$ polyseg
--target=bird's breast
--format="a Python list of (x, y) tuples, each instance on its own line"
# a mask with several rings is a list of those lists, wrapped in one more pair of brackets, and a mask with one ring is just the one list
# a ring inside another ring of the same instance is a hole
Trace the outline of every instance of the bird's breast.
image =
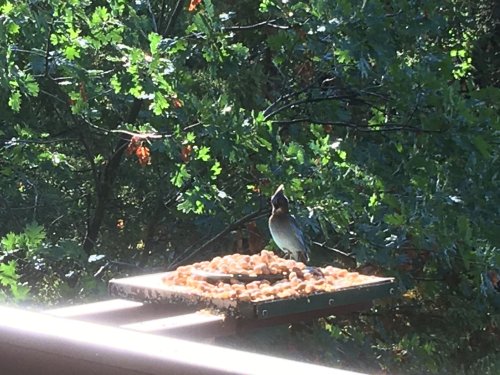
[(304, 250), (302, 245), (300, 241), (297, 237), (297, 233), (295, 231), (288, 218), (274, 215), (269, 218), (269, 228), (274, 241), (278, 247), (282, 250), (286, 252), (290, 252), (294, 253), (299, 252)]

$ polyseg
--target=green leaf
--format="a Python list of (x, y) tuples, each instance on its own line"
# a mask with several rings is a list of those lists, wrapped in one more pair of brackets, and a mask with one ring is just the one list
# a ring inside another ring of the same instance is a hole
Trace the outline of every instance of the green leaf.
[(465, 242), (469, 243), (471, 239), (472, 235), (472, 231), (470, 226), (469, 219), (465, 216), (462, 215), (457, 218), (457, 223), (458, 233)]
[(238, 57), (243, 59), (247, 57), (249, 53), (249, 48), (247, 47), (241, 43), (236, 43), (229, 46), (229, 48), (233, 50)]
[(196, 154), (196, 159), (201, 159), (202, 161), (206, 161), (210, 160), (211, 156), (210, 155), (210, 148), (206, 146), (202, 146), (202, 147), (198, 149)]
[(341, 64), (347, 64), (351, 62), (352, 60), (352, 58), (351, 58), (348, 50), (340, 50), (338, 49), (334, 52), (338, 60)]
[(12, 232), (8, 232), (1, 240), (1, 244), (5, 251), (7, 252), (14, 251), (16, 248), (19, 238), (19, 236)]
[(261, 111), (256, 114), (258, 115), (254, 117), (254, 120), (256, 124), (260, 124), (264, 122), (265, 120), (265, 116), (263, 112)]
[(162, 39), (160, 35), (156, 33), (153, 32), (148, 35), (148, 39), (150, 43), (150, 45), (149, 43), (151, 53), (154, 57), (156, 55), (158, 51), (158, 47)]
[[(295, 157), (299, 163), (303, 164), (305, 159), (304, 156), (304, 150), (302, 146), (295, 142), (291, 142), (287, 150), (287, 155), (292, 156), (290, 157)], [(269, 144), (270, 147), (269, 150), (272, 150), (272, 146), (273, 145)]]
[(179, 188), (182, 187), (183, 183), (189, 178), (191, 177), (188, 171), (187, 170), (186, 165), (182, 164), (178, 165), (178, 170), (175, 174), (170, 180), (173, 185)]
[(17, 262), (13, 260), (7, 263), (0, 263), (0, 285), (8, 287), (14, 299), (18, 301), (26, 299), (28, 295), (30, 287), (19, 285), (19, 276), (17, 273)]
[(384, 216), (384, 221), (388, 224), (392, 225), (397, 226), (403, 225), (405, 222), (405, 217), (399, 214), (395, 213), (393, 214), (388, 214)]
[(59, 38), (57, 34), (53, 33), (50, 36), (50, 43), (55, 46), (57, 46), (59, 42)]
[(256, 139), (259, 144), (267, 150), (270, 151), (272, 151), (272, 144), (266, 139), (261, 137), (257, 137), (257, 139)]
[(337, 153), (340, 159), (344, 161), (347, 159), (347, 155), (346, 151), (342, 150), (337, 150)]
[(10, 11), (11, 13), (14, 8), (14, 6), (10, 1), (6, 1), (0, 8), (0, 11), (2, 15), (9, 15)]
[(491, 155), (491, 147), (487, 141), (481, 136), (478, 135), (473, 138), (472, 141), (474, 145), (485, 159), (490, 159)]
[(15, 285), (11, 285), (11, 291), (13, 296), (16, 301), (21, 301), (25, 300), (29, 297), (30, 287), (25, 285), (13, 284)]
[(185, 213), (188, 213), (194, 211), (194, 207), (193, 202), (190, 202), (192, 201), (185, 199), (187, 200), (185, 200), (177, 205), (177, 209)]
[(142, 86), (138, 81), (133, 83), (136, 83), (129, 89), (129, 93), (135, 97), (136, 98), (142, 98), (145, 94)]
[(104, 23), (110, 18), (107, 8), (102, 6), (97, 6), (92, 15), (91, 20), (91, 25), (94, 27), (100, 27)]
[(9, 22), (7, 28), (8, 34), (12, 35), (16, 35), (18, 34), (20, 30), (20, 26), (18, 24), (11, 22), (10, 24)]
[(383, 196), (381, 196), (382, 201), (386, 204), (393, 209), (396, 209), (400, 208), (400, 203), (397, 198), (390, 194), (386, 193), (384, 193)]
[(24, 84), (28, 92), (31, 96), (37, 96), (39, 92), (39, 86), (37, 82), (35, 81), (34, 77), (30, 74), (28, 74), (25, 79)]
[(121, 87), (122, 89), (121, 83), (116, 73), (111, 78), (110, 80), (110, 84), (113, 89), (115, 94), (117, 94), (121, 92)]
[(156, 91), (154, 95), (154, 99), (152, 104), (151, 105), (154, 114), (158, 116), (162, 114), (163, 114), (164, 110), (169, 108), (169, 104), (168, 102), (162, 94), (161, 92), (157, 91)]
[(9, 107), (15, 112), (19, 112), (21, 103), (21, 95), (19, 91), (17, 90), (13, 91), (12, 90), (8, 103)]
[(219, 161), (216, 161), (213, 166), (212, 166), (210, 170), (211, 170), (212, 174), (211, 178), (214, 179), (219, 175), (221, 174), (222, 170), (222, 169), (221, 165)]
[(24, 234), (25, 239), (28, 247), (32, 248), (40, 246), (45, 238), (46, 238), (46, 233), (43, 227), (44, 226), (41, 226), (36, 223), (31, 223), (26, 226), (23, 234)]
[(18, 280), (19, 277), (16, 272), (17, 263), (13, 260), (12, 260), (7, 263), (1, 263), (0, 266), (0, 283), (5, 286), (10, 285)]
[(72, 61), (76, 58), (78, 58), (80, 57), (80, 53), (76, 48), (75, 46), (71, 45), (69, 46), (67, 46), (64, 50), (64, 54), (68, 60)]
[(78, 261), (83, 264), (88, 258), (81, 245), (75, 240), (65, 239), (60, 242), (60, 243), (53, 246), (45, 246), (38, 252), (46, 258), (50, 260), (56, 261), (60, 261), (65, 259), (69, 259), (74, 261)]
[(385, 121), (385, 116), (384, 112), (376, 108), (372, 108), (371, 111), (373, 115), (368, 122), (369, 125), (372, 126), (377, 126), (382, 125)]

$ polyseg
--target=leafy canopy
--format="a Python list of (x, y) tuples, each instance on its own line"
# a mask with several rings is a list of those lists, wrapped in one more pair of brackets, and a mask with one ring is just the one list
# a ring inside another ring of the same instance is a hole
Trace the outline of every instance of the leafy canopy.
[(345, 331), (326, 324), (327, 342), (323, 360), (355, 366), (341, 351), (364, 353), (366, 368), (400, 373), (489, 372), (498, 365), (498, 347), (493, 338), (499, 334), (500, 200), (498, 189), (500, 114), (496, 51), (494, 2), (484, 1), (312, 1), (160, 1), (25, 0), (2, 2), (0, 29), (0, 237), (0, 298), (48, 303), (103, 294), (107, 278), (155, 266), (172, 267), (197, 257), (211, 257), (217, 251), (234, 252), (230, 233), (254, 224), (267, 244), (268, 198), (277, 185), (284, 183), (294, 211), (311, 242), (325, 244), (313, 248), (313, 263), (340, 263), (335, 247), (354, 258), (360, 271), (396, 276), (404, 294), (392, 303), (345, 323)]

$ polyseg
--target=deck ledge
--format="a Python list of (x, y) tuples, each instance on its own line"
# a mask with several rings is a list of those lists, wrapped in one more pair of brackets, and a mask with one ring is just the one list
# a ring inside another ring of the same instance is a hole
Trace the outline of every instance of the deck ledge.
[(324, 374), (345, 375), (360, 375), (362, 374), (258, 354), (166, 337), (64, 318), (23, 310), (0, 306), (0, 356), (3, 368), (14, 370), (16, 374), (43, 373), (60, 374), (70, 371), (72, 375), (87, 373), (99, 374), (165, 374), (166, 369), (170, 375), (175, 373), (192, 374), (262, 374), (269, 373), (273, 369), (280, 369), (281, 373), (298, 374), (314, 373), (316, 375)]

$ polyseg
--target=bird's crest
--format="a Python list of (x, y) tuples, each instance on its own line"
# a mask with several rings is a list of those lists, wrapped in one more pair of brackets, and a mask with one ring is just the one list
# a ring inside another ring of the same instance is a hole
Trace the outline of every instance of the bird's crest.
[(273, 196), (280, 192), (283, 192), (284, 194), (284, 186), (282, 183), (276, 190), (274, 194), (273, 195)]
[(284, 186), (282, 183), (276, 190), (272, 197), (271, 198), (271, 203), (273, 207), (273, 213), (277, 212), (276, 211), (276, 210), (280, 210), (280, 212), (288, 212), (288, 200), (286, 196), (284, 194)]

